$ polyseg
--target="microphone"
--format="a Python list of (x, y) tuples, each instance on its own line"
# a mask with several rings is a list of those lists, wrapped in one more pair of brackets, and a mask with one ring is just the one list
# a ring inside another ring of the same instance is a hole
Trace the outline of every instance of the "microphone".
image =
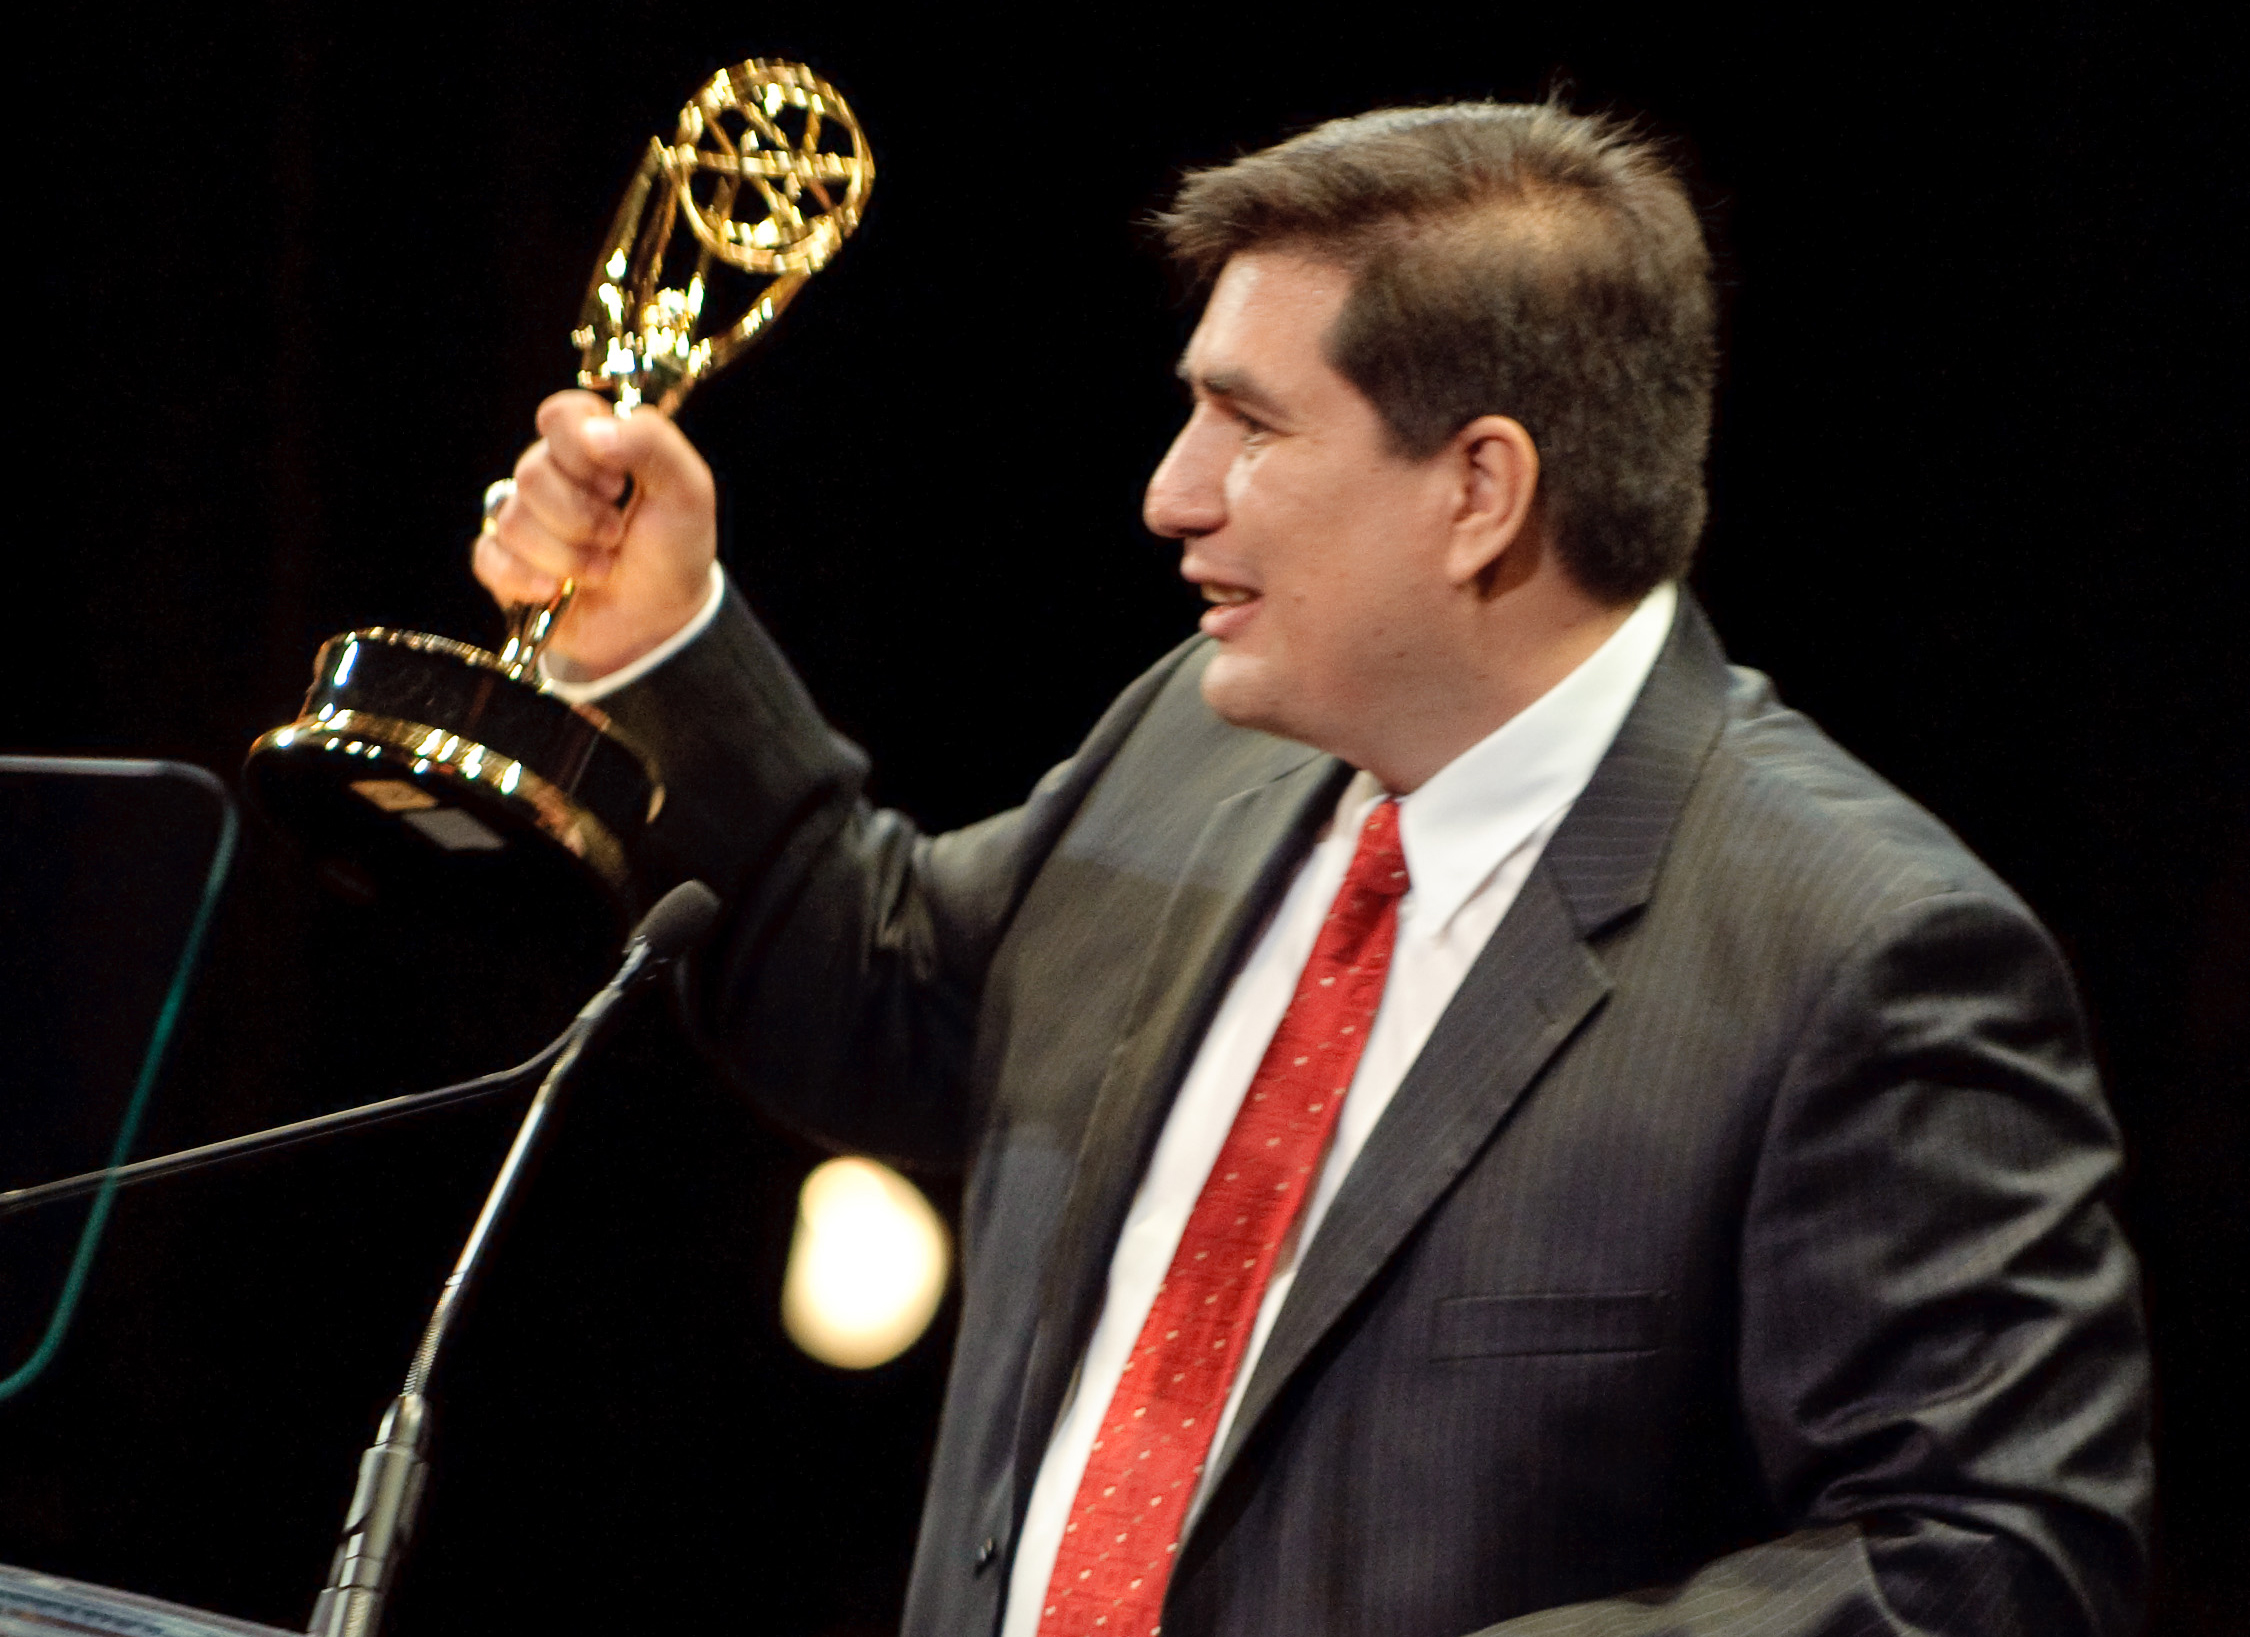
[[(37, 1206), (93, 1193), (110, 1180), (123, 1187), (178, 1175), (404, 1117), (482, 1099), (505, 1092), (546, 1071), (563, 1052), (583, 1018), (583, 1012), (562, 1035), (531, 1058), (511, 1068), (432, 1090), (389, 1098), (168, 1154), (16, 1189), (0, 1191), (0, 1218)], [(618, 977), (603, 995), (664, 963), (702, 938), (717, 911), (718, 899), (703, 883), (691, 881), (666, 894), (634, 929)]]
[(690, 879), (672, 888), (644, 915), (628, 942), (628, 966), (635, 947), (642, 950), (645, 960), (659, 966), (684, 953), (706, 936), (721, 907), (717, 894), (699, 880)]
[(317, 1597), (308, 1637), (374, 1637), (409, 1538), (426, 1479), (429, 1420), (425, 1389), (456, 1312), (565, 1079), (621, 1000), (636, 986), (706, 935), (719, 910), (718, 896), (698, 880), (675, 886), (647, 913), (633, 932), (616, 976), (582, 1008), (553, 1049), (554, 1056), (432, 1314), (400, 1394), (386, 1409), (374, 1444), (365, 1452), (327, 1583)]

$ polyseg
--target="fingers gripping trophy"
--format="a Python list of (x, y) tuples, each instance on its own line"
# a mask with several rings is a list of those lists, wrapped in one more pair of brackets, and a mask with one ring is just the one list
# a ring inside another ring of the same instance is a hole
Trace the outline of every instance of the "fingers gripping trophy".
[[(339, 634), (321, 647), (299, 716), (253, 744), (244, 775), (252, 800), (307, 845), (330, 873), (362, 887), (420, 859), (515, 852), (560, 857), (622, 901), (631, 895), (629, 845), (662, 807), (659, 775), (594, 705), (569, 703), (548, 685), (540, 660), (580, 596), (576, 578), (564, 576), (545, 599), (511, 607), (506, 638), (496, 652), (431, 634), (372, 627)], [(837, 90), (802, 65), (753, 59), (718, 72), (682, 110), (673, 141), (652, 138), (601, 249), (573, 341), (579, 353), (578, 385), (607, 398), (616, 417), (672, 413), (694, 388), (756, 342), (859, 225), (875, 172), (862, 128)], [(484, 527), (490, 536), (515, 500), (512, 479), (487, 490)], [(620, 531), (647, 498), (619, 484)]]

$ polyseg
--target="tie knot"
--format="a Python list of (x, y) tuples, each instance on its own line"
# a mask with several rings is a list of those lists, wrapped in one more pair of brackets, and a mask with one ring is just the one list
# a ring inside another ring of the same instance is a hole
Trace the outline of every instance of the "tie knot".
[(1344, 883), (1346, 890), (1391, 899), (1403, 897), (1411, 885), (1399, 833), (1398, 802), (1388, 797), (1376, 804), (1364, 822), (1357, 846)]

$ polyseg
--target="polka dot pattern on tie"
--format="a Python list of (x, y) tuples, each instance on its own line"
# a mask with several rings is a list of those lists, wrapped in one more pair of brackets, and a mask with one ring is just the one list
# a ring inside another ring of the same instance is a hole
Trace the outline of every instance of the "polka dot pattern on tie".
[(1397, 908), (1409, 885), (1394, 800), (1375, 806), (1293, 995), (1192, 1212), (1103, 1420), (1071, 1509), (1038, 1627), (1040, 1637), (1151, 1637), (1157, 1632), (1173, 1556), (1280, 1248), (1308, 1193), (1382, 996), (1396, 934)]

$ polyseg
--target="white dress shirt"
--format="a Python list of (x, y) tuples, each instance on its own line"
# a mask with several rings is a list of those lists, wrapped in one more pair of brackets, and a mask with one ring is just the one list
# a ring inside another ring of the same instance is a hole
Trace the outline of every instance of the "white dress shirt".
[(714, 561), (710, 568), (706, 599), (695, 615), (674, 634), (627, 664), (595, 678), (572, 678), (550, 667), (544, 656), (540, 662), (541, 675), (549, 690), (570, 703), (591, 703), (642, 678), (689, 645), (714, 622), (723, 604), (727, 581), (723, 569)]
[[(1400, 830), (1411, 886), (1399, 909), (1390, 976), (1316, 1184), (1275, 1267), (1210, 1449), (1221, 1449), (1307, 1247), (1367, 1139), (1464, 978), (1614, 738), (1657, 658), (1673, 619), (1678, 593), (1669, 583), (1650, 593), (1605, 644), (1555, 687), (1399, 801)], [(1034, 1637), (1064, 1529), (1092, 1444), (1199, 1194), (1292, 996), (1330, 902), (1340, 888), (1364, 818), (1384, 790), (1364, 771), (1353, 779), (1226, 994), (1174, 1101), (1113, 1253), (1102, 1311), (1042, 1461), (1016, 1550), (1001, 1637)]]

